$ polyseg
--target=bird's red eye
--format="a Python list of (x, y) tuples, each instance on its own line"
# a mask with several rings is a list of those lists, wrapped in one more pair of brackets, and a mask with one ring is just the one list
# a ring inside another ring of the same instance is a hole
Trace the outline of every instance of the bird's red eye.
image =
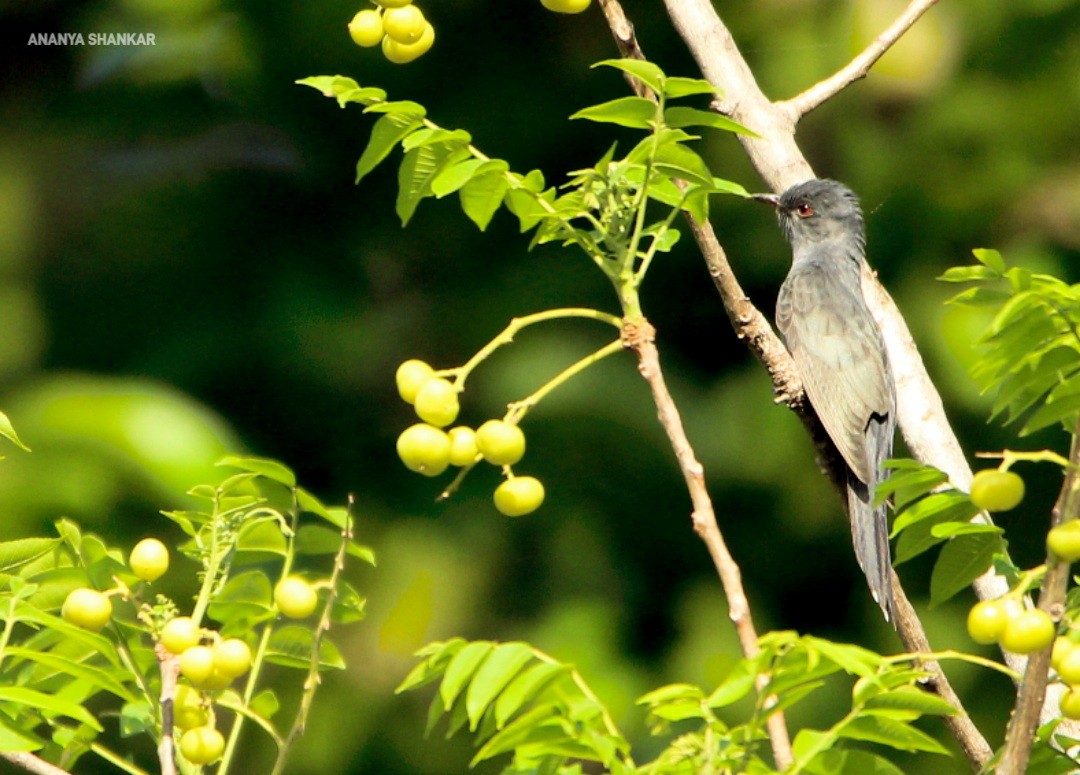
[(796, 210), (799, 216), (803, 218), (806, 218), (814, 214), (814, 210), (810, 205), (806, 203), (801, 203), (797, 206)]

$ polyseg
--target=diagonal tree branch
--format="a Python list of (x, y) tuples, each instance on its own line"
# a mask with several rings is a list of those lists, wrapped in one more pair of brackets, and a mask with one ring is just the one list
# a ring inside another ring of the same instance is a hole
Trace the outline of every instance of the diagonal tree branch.
[[(793, 137), (798, 116), (790, 108), (771, 102), (761, 91), (729, 31), (714, 10), (711, 0), (664, 0), (670, 17), (707, 79), (716, 86), (727, 90), (717, 109), (755, 130), (758, 136), (739, 136), (752, 162), (774, 191), (814, 176)], [(944, 470), (956, 484), (967, 489), (972, 473), (948, 422), (940, 398), (924, 366), (905, 323), (888, 294), (869, 271), (863, 279), (868, 301), (883, 331), (901, 398), (897, 416), (909, 447), (917, 457)], [(692, 223), (692, 228), (736, 330), (768, 369), (779, 397), (797, 410), (818, 443), (823, 435), (806, 403), (789, 357), (761, 313), (754, 308), (739, 286), (710, 225)], [(990, 749), (965, 712), (947, 721), (972, 762), (980, 767), (989, 758)], [(642, 56), (629, 26), (615, 0), (600, 0), (625, 55)], [(928, 642), (916, 615), (900, 617), (897, 630), (909, 650), (925, 650)], [(995, 597), (1008, 588), (1004, 580), (990, 575), (984, 577), (980, 596)], [(938, 668), (936, 689), (959, 707), (959, 700)], [(895, 24), (897, 37), (913, 23), (917, 15), (908, 22)], [(835, 465), (831, 466), (834, 483), (837, 479)]]
[[(1015, 710), (1007, 730), (1004, 749), (996, 771), (1000, 775), (1010, 775), (1027, 772), (1032, 743), (1037, 728), (1044, 715), (1051, 650), (1049, 646), (1040, 652), (1030, 655), (1020, 687)], [(1068, 469), (1057, 500), (1052, 511), (1051, 528), (1080, 517), (1080, 421), (1074, 429)], [(1047, 612), (1055, 621), (1060, 619), (1064, 608), (1071, 564), (1059, 560), (1051, 554), (1047, 559), (1047, 571), (1042, 584), (1039, 597), (1039, 608)]]
[(866, 77), (870, 69), (907, 31), (922, 15), (938, 2), (938, 0), (912, 0), (907, 7), (896, 20), (849, 63), (834, 74), (812, 86), (790, 100), (776, 103), (777, 107), (787, 111), (797, 120), (817, 107), (854, 82)]

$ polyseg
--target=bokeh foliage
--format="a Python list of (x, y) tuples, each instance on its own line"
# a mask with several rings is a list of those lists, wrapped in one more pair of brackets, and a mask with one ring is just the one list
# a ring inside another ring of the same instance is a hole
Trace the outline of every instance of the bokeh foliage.
[[(687, 497), (630, 357), (609, 359), (551, 397), (528, 418), (530, 464), (549, 489), (543, 510), (518, 522), (499, 517), (479, 476), (446, 505), (396, 461), (392, 442), (410, 416), (393, 392), (392, 369), (409, 356), (458, 365), (514, 315), (567, 304), (611, 308), (608, 287), (579, 254), (548, 245), (529, 253), (513, 219), (501, 212), (482, 235), (449, 204), (424, 205), (404, 232), (394, 213), (396, 180), (388, 167), (352, 187), (352, 176), (369, 124), (292, 82), (311, 73), (339, 72), (423, 103), (441, 125), (466, 128), (490, 154), (554, 179), (595, 162), (615, 138), (629, 148), (631, 134), (566, 120), (581, 107), (627, 94), (623, 82), (588, 65), (616, 54), (598, 12), (559, 18), (532, 2), (425, 4), (439, 34), (434, 50), (413, 65), (398, 67), (351, 44), (344, 26), (357, 8), (343, 3), (101, 1), (8, 4), (0, 12), (8, 44), (0, 56), (0, 402), (34, 453), (12, 452), (0, 466), (3, 538), (39, 533), (61, 514), (121, 541), (151, 533), (179, 540), (155, 510), (172, 507), (222, 453), (246, 450), (284, 460), (326, 501), (357, 494), (358, 538), (379, 550), (379, 570), (354, 569), (351, 581), (369, 596), (370, 616), (342, 646), (352, 670), (326, 687), (294, 762), (296, 772), (459, 772), (471, 755), (458, 741), (420, 743), (425, 702), (391, 695), (421, 642), (458, 636), (529, 641), (579, 668), (615, 714), (627, 714), (635, 697), (660, 682), (715, 680), (738, 656), (707, 556), (689, 528)], [(1076, 281), (1080, 240), (1080, 171), (1074, 128), (1080, 120), (1080, 3), (1068, 0), (999, 4), (960, 0), (936, 7), (869, 77), (804, 119), (798, 138), (817, 173), (844, 180), (864, 198), (871, 260), (908, 319), (968, 451), (1012, 444), (1010, 433), (985, 422), (991, 406), (962, 368), (983, 319), (942, 302), (954, 290), (933, 279), (982, 245), (999, 248), (1011, 263)], [(655, 264), (643, 295), (680, 408), (706, 470), (722, 525), (743, 568), (760, 626), (792, 628), (890, 650), (897, 645), (863, 589), (839, 507), (794, 416), (772, 404), (768, 381), (732, 334), (700, 259), (685, 239)], [(720, 8), (768, 95), (788, 97), (843, 64), (903, 4), (896, 0), (736, 0)], [(603, 342), (571, 325), (525, 335), (469, 381), (474, 422), (502, 413), (504, 404)], [(732, 197), (713, 206), (711, 217), (749, 294), (769, 314), (789, 256), (768, 212)], [(1027, 502), (1002, 520), (1018, 564), (1034, 564), (1058, 477), (1032, 472)], [(670, 74), (697, 75), (657, 3), (627, 2), (646, 53)], [(144, 49), (26, 46), (30, 32), (155, 31), (159, 45)], [(760, 185), (734, 138), (717, 135), (705, 148), (714, 173), (754, 189)], [(962, 598), (926, 617), (935, 645), (965, 647)], [(1006, 681), (959, 671), (958, 689), (1007, 701)], [(926, 599), (929, 567), (914, 561), (901, 569), (913, 597)], [(976, 705), (976, 723), (994, 717), (990, 699)], [(1023, 443), (1037, 449), (1057, 439), (1039, 432)]]

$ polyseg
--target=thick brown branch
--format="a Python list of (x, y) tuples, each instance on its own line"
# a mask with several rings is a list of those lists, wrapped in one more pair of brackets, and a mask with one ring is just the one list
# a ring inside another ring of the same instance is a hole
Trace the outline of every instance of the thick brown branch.
[[(1029, 657), (1019, 691), (1015, 710), (1007, 731), (1004, 749), (996, 772), (1000, 775), (1020, 775), (1026, 771), (1036, 729), (1046, 714), (1044, 710), (1051, 650), (1050, 646)], [(1069, 468), (1052, 513), (1051, 527), (1080, 517), (1080, 421), (1078, 421), (1073, 437)], [(1070, 566), (1051, 555), (1047, 560), (1047, 570), (1039, 595), (1039, 607), (1056, 620), (1060, 619), (1064, 609)]]
[(777, 107), (787, 111), (796, 121), (854, 82), (865, 77), (871, 68), (907, 31), (922, 15), (938, 2), (938, 0), (912, 0), (902, 14), (847, 65), (832, 75), (809, 88), (790, 100), (776, 103)]

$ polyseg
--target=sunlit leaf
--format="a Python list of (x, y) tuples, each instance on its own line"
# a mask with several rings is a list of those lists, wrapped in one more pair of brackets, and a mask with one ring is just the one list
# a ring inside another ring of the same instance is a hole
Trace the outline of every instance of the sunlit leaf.
[(657, 108), (654, 102), (641, 97), (623, 97), (577, 111), (569, 118), (574, 119), (584, 119), (596, 122), (611, 123), (630, 128), (648, 129), (652, 127), (655, 121)]
[(938, 605), (969, 586), (973, 581), (990, 567), (994, 554), (1002, 551), (1002, 542), (997, 534), (987, 533), (960, 536), (946, 543), (933, 569), (930, 582), (931, 608)]

